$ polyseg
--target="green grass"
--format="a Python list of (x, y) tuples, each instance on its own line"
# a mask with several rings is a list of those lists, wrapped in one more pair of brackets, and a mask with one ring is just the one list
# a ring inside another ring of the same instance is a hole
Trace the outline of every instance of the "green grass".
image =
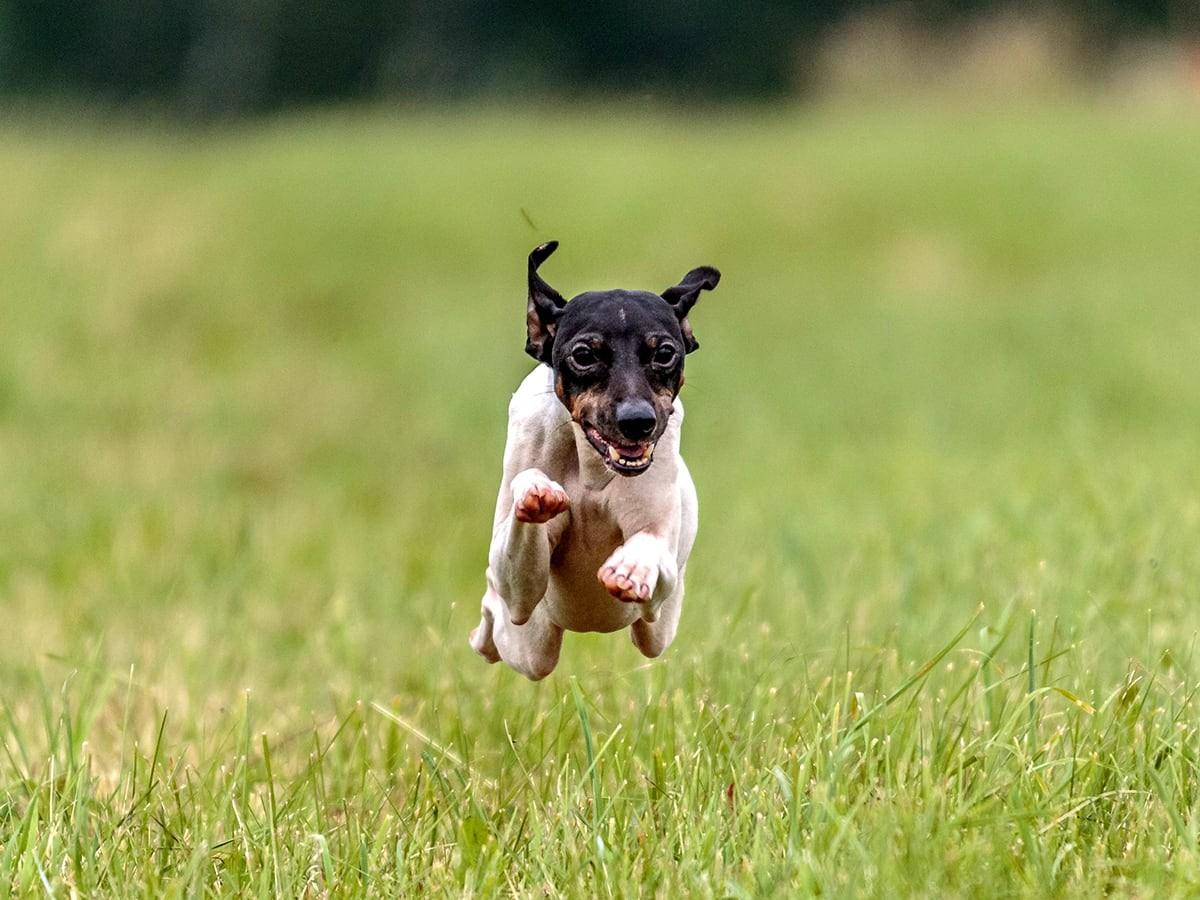
[[(1200, 588), (1200, 251), (1200, 126), (1195, 119), (1062, 99), (1028, 105), (851, 107), (678, 117), (607, 110), (395, 116), (333, 112), (208, 133), (8, 119), (0, 140), (0, 895), (156, 895), (897, 896), (1193, 895), (1200, 887), (1200, 729), (1195, 704)], [(702, 349), (689, 360), (685, 452), (701, 493), (701, 525), (679, 639), (661, 661), (643, 661), (625, 635), (569, 636), (558, 672), (536, 686), (471, 654), (509, 393), (523, 375), (524, 254), (548, 237), (563, 242), (544, 274), (565, 293), (617, 285), (662, 288), (699, 263), (720, 266), (725, 280), (692, 315)]]

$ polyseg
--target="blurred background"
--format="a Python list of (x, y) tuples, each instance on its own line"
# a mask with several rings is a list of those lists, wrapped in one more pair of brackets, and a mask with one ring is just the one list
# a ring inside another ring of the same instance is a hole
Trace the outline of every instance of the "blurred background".
[[(830, 633), (901, 668), (939, 644), (982, 600), (995, 614), (1017, 600), (1080, 642), (1071, 671), (1111, 684), (1136, 648), (1151, 656), (1200, 620), (1195, 422), (1200, 421), (1200, 202), (1200, 57), (1195, 0), (1076, 0), (1060, 3), (530, 3), (269, 0), (0, 0), (0, 614), (7, 630), (0, 667), (11, 685), (54, 679), (92, 659), (105, 671), (145, 673), (146, 728), (157, 710), (223, 709), (247, 684), (268, 692), (281, 724), (301, 709), (396, 692), (405, 708), (524, 687), (472, 657), (465, 638), (476, 619), (510, 394), (532, 363), (524, 354), (525, 256), (541, 240), (562, 241), (543, 273), (564, 294), (617, 286), (662, 289), (695, 265), (717, 265), (725, 278), (692, 314), (702, 349), (688, 360), (686, 453), (701, 492), (702, 526), (675, 664), (653, 677), (698, 680), (722, 703), (715, 675), (750, 658), (828, 659)], [(632, 672), (643, 663), (624, 636), (580, 636), (568, 641), (563, 672)]]
[(792, 97), (857, 80), (933, 80), (964, 68), (991, 82), (1017, 77), (1107, 79), (1128, 68), (1189, 65), (1195, 82), (1200, 9), (1193, 0), (1065, 0), (1038, 2), (987, 0), (915, 0), (905, 3), (761, 0), (732, 5), (714, 0), (575, 4), (404, 0), (162, 0), (0, 0), (0, 84), (10, 93), (139, 103), (195, 117), (257, 113), (302, 104), (368, 99), (407, 104), (502, 98), (634, 97), (730, 103)]

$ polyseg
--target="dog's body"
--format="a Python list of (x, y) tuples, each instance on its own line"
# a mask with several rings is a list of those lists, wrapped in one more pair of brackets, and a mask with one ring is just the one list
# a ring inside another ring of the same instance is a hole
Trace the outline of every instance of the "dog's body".
[[(481, 621), (471, 635), (471, 647), (491, 662), (502, 660), (532, 680), (543, 678), (556, 667), (564, 631), (612, 632), (631, 626), (633, 644), (647, 657), (659, 656), (674, 639), (682, 606), (684, 570), (698, 529), (695, 486), (680, 454), (682, 355), (696, 345), (685, 317), (698, 292), (716, 285), (716, 270), (702, 269), (704, 279), (683, 282), (684, 302), (674, 305), (662, 295), (626, 292), (581, 295), (568, 304), (536, 276), (537, 265), (557, 246), (551, 243), (535, 250), (530, 262), (530, 351), (541, 363), (522, 383), (510, 402), (503, 476), (496, 508)], [(538, 295), (548, 293), (553, 309), (550, 327), (539, 330)], [(556, 332), (574, 344), (553, 349)]]

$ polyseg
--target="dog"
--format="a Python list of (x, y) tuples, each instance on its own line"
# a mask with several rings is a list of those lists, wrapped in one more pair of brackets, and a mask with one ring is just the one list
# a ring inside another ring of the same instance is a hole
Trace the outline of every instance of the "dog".
[(558, 247), (554, 240), (534, 248), (528, 259), (527, 353), (539, 363), (520, 385), (509, 405), (507, 438), (479, 625), (470, 633), (470, 646), (492, 664), (500, 660), (535, 682), (549, 675), (558, 663), (564, 632), (613, 632), (629, 627), (633, 644), (648, 658), (660, 656), (675, 638), (682, 607), (685, 569), (697, 533), (698, 509), (694, 484), (680, 453), (684, 358), (699, 347), (688, 317), (701, 292), (715, 288), (721, 274), (710, 266), (693, 269), (676, 285), (661, 292), (614, 290), (581, 293), (568, 302), (539, 275), (539, 267)]

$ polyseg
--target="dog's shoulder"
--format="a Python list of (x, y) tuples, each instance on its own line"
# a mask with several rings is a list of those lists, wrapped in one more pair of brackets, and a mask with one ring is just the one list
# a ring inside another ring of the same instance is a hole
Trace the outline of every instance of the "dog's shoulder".
[(549, 428), (556, 427), (569, 419), (569, 415), (556, 395), (555, 391), (553, 371), (547, 366), (539, 365), (525, 377), (511, 399), (509, 405), (509, 419), (510, 425), (522, 423), (535, 430), (540, 426)]
[(564, 469), (575, 452), (569, 414), (555, 393), (553, 371), (545, 365), (540, 365), (525, 378), (512, 397), (508, 411), (508, 440), (506, 450), (506, 468), (516, 471), (531, 466), (561, 474), (559, 470)]

